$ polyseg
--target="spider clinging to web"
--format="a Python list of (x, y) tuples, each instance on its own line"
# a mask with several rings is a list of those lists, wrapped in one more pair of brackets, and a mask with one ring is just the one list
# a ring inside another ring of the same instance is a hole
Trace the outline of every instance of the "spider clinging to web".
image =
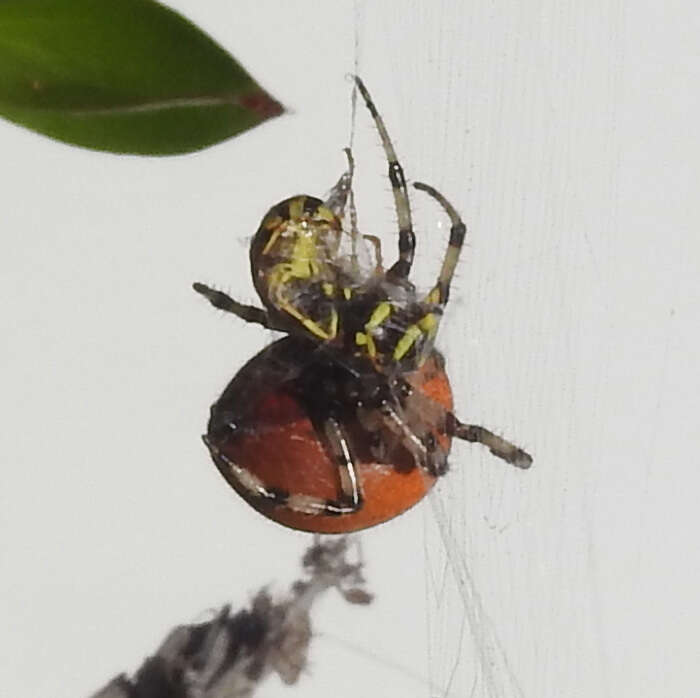
[[(409, 279), (416, 243), (407, 184), (386, 127), (361, 78), (353, 78), (378, 131), (386, 158), (398, 224), (398, 259), (385, 270), (378, 238), (358, 233), (352, 186), (354, 165), (352, 152), (347, 148), (348, 168), (325, 200), (306, 195), (293, 196), (273, 206), (264, 217), (249, 247), (251, 271), (263, 308), (242, 304), (220, 291), (196, 282), (193, 288), (221, 310), (287, 335), (264, 349), (239, 371), (211, 410), (205, 442), (221, 474), (251, 505), (274, 520), (297, 529), (321, 532), (343, 532), (365, 528), (396, 516), (424, 496), (437, 478), (445, 473), (452, 437), (484, 444), (494, 455), (519, 468), (528, 468), (533, 461), (526, 452), (481, 426), (463, 423), (455, 416), (443, 359), (434, 344), (467, 230), (453, 205), (431, 185), (416, 182), (413, 187), (435, 199), (450, 220), (449, 242), (436, 283), (426, 294), (419, 294)], [(361, 265), (359, 251), (366, 242), (375, 250), (373, 264)]]

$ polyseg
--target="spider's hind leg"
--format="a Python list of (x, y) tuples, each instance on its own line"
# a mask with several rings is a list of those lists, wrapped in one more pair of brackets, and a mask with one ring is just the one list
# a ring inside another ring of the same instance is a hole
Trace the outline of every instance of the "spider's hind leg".
[[(439, 434), (485, 445), (493, 455), (521, 469), (528, 469), (532, 464), (532, 457), (522, 449), (481, 426), (462, 423), (452, 412), (414, 387), (407, 394), (404, 415), (417, 415), (418, 419), (407, 421), (398, 419), (398, 415), (393, 415), (393, 422), (403, 425), (405, 444), (412, 440), (415, 453), (421, 463), (432, 463), (437, 469), (437, 476), (447, 470), (446, 452), (442, 451), (433, 434)], [(420, 428), (425, 425), (430, 425), (428, 431)]]
[(342, 496), (340, 500), (330, 503), (343, 511), (328, 513), (351, 513), (362, 508), (363, 500), (355, 465), (346, 436), (337, 420), (333, 417), (327, 417), (324, 422), (323, 429), (331, 454), (337, 466), (340, 479), (340, 488)]
[[(448, 469), (447, 453), (436, 438), (431, 429), (432, 423), (428, 422), (428, 428), (423, 424), (417, 423), (409, 418), (407, 411), (400, 404), (392, 405), (386, 402), (375, 409), (358, 409), (358, 416), (362, 424), (370, 433), (381, 434), (383, 429), (389, 432), (412, 456), (416, 464), (433, 477), (438, 477), (446, 473)], [(387, 438), (384, 434), (382, 442)]]
[(447, 433), (451, 436), (471, 442), (477, 442), (486, 446), (493, 455), (520, 469), (528, 469), (532, 465), (533, 459), (527, 452), (481, 426), (464, 424), (451, 413), (449, 413), (446, 425)]
[(333, 418), (328, 418), (324, 424), (323, 430), (339, 472), (341, 497), (334, 499), (328, 499), (266, 486), (259, 477), (230, 459), (206, 434), (203, 439), (209, 450), (215, 463), (227, 480), (235, 484), (237, 489), (249, 499), (253, 499), (272, 507), (286, 508), (294, 512), (313, 515), (336, 516), (355, 513), (362, 508), (363, 500), (355, 467), (344, 435), (339, 425)]

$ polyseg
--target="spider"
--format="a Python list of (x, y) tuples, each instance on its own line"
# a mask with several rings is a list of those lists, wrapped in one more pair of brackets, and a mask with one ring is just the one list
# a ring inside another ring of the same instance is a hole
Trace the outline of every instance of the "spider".
[[(451, 222), (449, 241), (436, 284), (421, 296), (409, 279), (416, 244), (407, 185), (386, 126), (361, 78), (353, 79), (375, 124), (386, 156), (398, 223), (398, 259), (385, 271), (378, 238), (358, 233), (352, 186), (354, 163), (352, 152), (347, 148), (348, 167), (325, 200), (306, 195), (293, 196), (273, 206), (264, 217), (249, 247), (253, 283), (264, 307), (245, 306), (224, 293), (197, 282), (192, 287), (217, 308), (287, 336), (267, 347), (240, 370), (211, 410), (205, 442), (221, 474), (250, 504), (273, 520), (294, 528), (319, 532), (348, 532), (389, 520), (417, 502), (447, 470), (447, 457), (453, 437), (485, 445), (494, 455), (519, 468), (529, 468), (533, 459), (524, 451), (481, 426), (462, 423), (452, 411), (452, 398), (442, 355), (433, 347), (466, 233), (465, 223), (450, 202), (431, 185), (415, 182), (414, 187), (436, 200)], [(360, 248), (365, 241), (375, 252), (369, 269), (360, 263)]]

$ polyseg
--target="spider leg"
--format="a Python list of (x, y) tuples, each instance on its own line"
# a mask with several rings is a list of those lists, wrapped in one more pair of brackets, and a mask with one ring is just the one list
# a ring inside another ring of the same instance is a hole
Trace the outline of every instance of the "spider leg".
[(323, 426), (333, 456), (339, 470), (341, 497), (337, 499), (326, 499), (298, 493), (291, 493), (286, 490), (268, 487), (255, 475), (232, 460), (205, 435), (202, 437), (211, 454), (214, 461), (227, 479), (235, 482), (240, 490), (250, 498), (264, 502), (273, 507), (283, 507), (299, 513), (315, 515), (328, 515), (333, 516), (353, 513), (361, 509), (363, 502), (357, 475), (347, 442), (339, 424), (330, 417)]
[[(345, 218), (347, 206), (349, 217), (351, 244), (351, 263), (353, 270), (358, 271), (359, 267), (357, 249), (357, 243), (359, 235), (357, 224), (357, 214), (352, 183), (354, 172), (354, 158), (351, 150), (348, 146), (344, 151), (348, 161), (348, 169), (343, 173), (338, 181), (331, 190), (325, 202), (326, 207), (342, 220)], [(340, 244), (340, 236), (334, 253), (337, 253), (337, 248)]]
[(340, 177), (336, 184), (333, 186), (326, 199), (325, 204), (335, 215), (341, 217), (343, 216), (348, 199), (352, 194), (352, 181), (354, 173), (354, 158), (350, 148), (345, 148), (344, 151), (348, 161), (348, 168)]
[(363, 239), (371, 244), (374, 250), (375, 262), (375, 268), (374, 270), (375, 274), (381, 274), (383, 270), (383, 261), (381, 245), (381, 240), (377, 236), (371, 235), (362, 235)]
[(259, 324), (270, 329), (274, 329), (270, 322), (266, 311), (256, 307), (239, 303), (225, 293), (211, 288), (196, 281), (193, 285), (193, 289), (200, 294), (207, 298), (212, 305), (217, 308), (235, 315), (247, 322)]
[(358, 258), (357, 245), (359, 234), (357, 224), (357, 213), (353, 189), (351, 189), (349, 193), (349, 211), (351, 235), (351, 263), (356, 271), (359, 271), (359, 263)]
[(374, 121), (384, 149), (388, 163), (388, 174), (394, 198), (399, 228), (399, 258), (386, 273), (396, 278), (405, 279), (409, 275), (413, 261), (415, 249), (415, 236), (412, 225), (410, 205), (404, 173), (398, 159), (384, 122), (372, 100), (368, 91), (361, 78), (355, 75), (354, 80)]
[(429, 185), (415, 181), (414, 188), (426, 192), (440, 204), (451, 220), (451, 226), (448, 246), (436, 284), (424, 300), (435, 308), (436, 312), (427, 314), (433, 318), (432, 322), (427, 323), (428, 331), (428, 336), (421, 350), (422, 357), (427, 357), (432, 351), (444, 308), (448, 302), (451, 284), (463, 245), (466, 233), (466, 227), (459, 214), (449, 201), (439, 192)]
[(350, 147), (344, 149), (348, 160), (348, 171), (349, 175), (348, 194), (348, 204), (350, 224), (351, 242), (351, 265), (356, 272), (359, 271), (359, 267), (357, 247), (359, 235), (357, 221), (357, 212), (355, 203), (354, 192), (352, 185), (352, 179), (354, 171), (354, 159)]
[(433, 434), (429, 431), (424, 435), (419, 435), (414, 428), (401, 414), (402, 410), (397, 406), (396, 408), (388, 404), (383, 404), (378, 409), (382, 417), (383, 424), (398, 437), (403, 446), (410, 452), (416, 463), (431, 475), (435, 477), (443, 475), (448, 470), (447, 454), (439, 445)]
[(457, 211), (444, 196), (431, 186), (415, 181), (414, 188), (426, 192), (440, 204), (451, 220), (450, 236), (448, 246), (439, 275), (437, 283), (428, 296), (429, 300), (440, 306), (444, 307), (448, 301), (451, 284), (465, 238), (466, 232), (466, 227)]
[(465, 424), (449, 412), (446, 424), (448, 435), (456, 437), (471, 442), (477, 442), (486, 446), (492, 454), (514, 466), (523, 469), (527, 469), (532, 465), (533, 459), (528, 453), (518, 447), (481, 426)]
[(349, 447), (348, 442), (337, 420), (332, 417), (325, 419), (323, 427), (326, 438), (339, 472), (342, 497), (341, 501), (332, 503), (337, 507), (343, 507), (347, 510), (338, 513), (348, 513), (359, 510), (363, 503), (354, 462)]
[[(472, 442), (477, 442), (486, 446), (492, 454), (521, 469), (528, 469), (532, 464), (532, 457), (523, 450), (481, 426), (464, 424), (450, 411), (424, 394), (414, 387), (409, 390), (405, 390), (405, 414), (410, 415), (414, 414), (420, 417), (405, 426), (411, 430), (415, 438), (415, 433), (422, 423), (432, 425), (432, 429), (438, 433)], [(430, 443), (431, 430), (427, 437), (420, 440), (426, 447), (435, 446)]]

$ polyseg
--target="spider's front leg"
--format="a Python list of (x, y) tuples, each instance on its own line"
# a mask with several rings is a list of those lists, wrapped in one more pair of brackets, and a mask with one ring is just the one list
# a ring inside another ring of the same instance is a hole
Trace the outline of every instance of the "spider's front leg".
[(533, 459), (527, 452), (481, 426), (465, 424), (451, 413), (447, 413), (446, 430), (448, 435), (471, 442), (477, 442), (486, 446), (493, 455), (520, 469), (528, 469), (532, 465)]
[(388, 175), (393, 193), (399, 228), (399, 258), (390, 268), (386, 274), (395, 279), (405, 280), (409, 276), (415, 253), (415, 235), (413, 228), (410, 204), (404, 173), (383, 120), (361, 78), (354, 76), (355, 83), (374, 121), (382, 143), (388, 165)]
[(239, 303), (225, 293), (211, 288), (196, 281), (193, 285), (193, 289), (198, 293), (205, 297), (213, 306), (219, 309), (233, 314), (247, 322), (259, 324), (268, 329), (275, 329), (271, 324), (267, 313), (265, 310), (252, 306)]

